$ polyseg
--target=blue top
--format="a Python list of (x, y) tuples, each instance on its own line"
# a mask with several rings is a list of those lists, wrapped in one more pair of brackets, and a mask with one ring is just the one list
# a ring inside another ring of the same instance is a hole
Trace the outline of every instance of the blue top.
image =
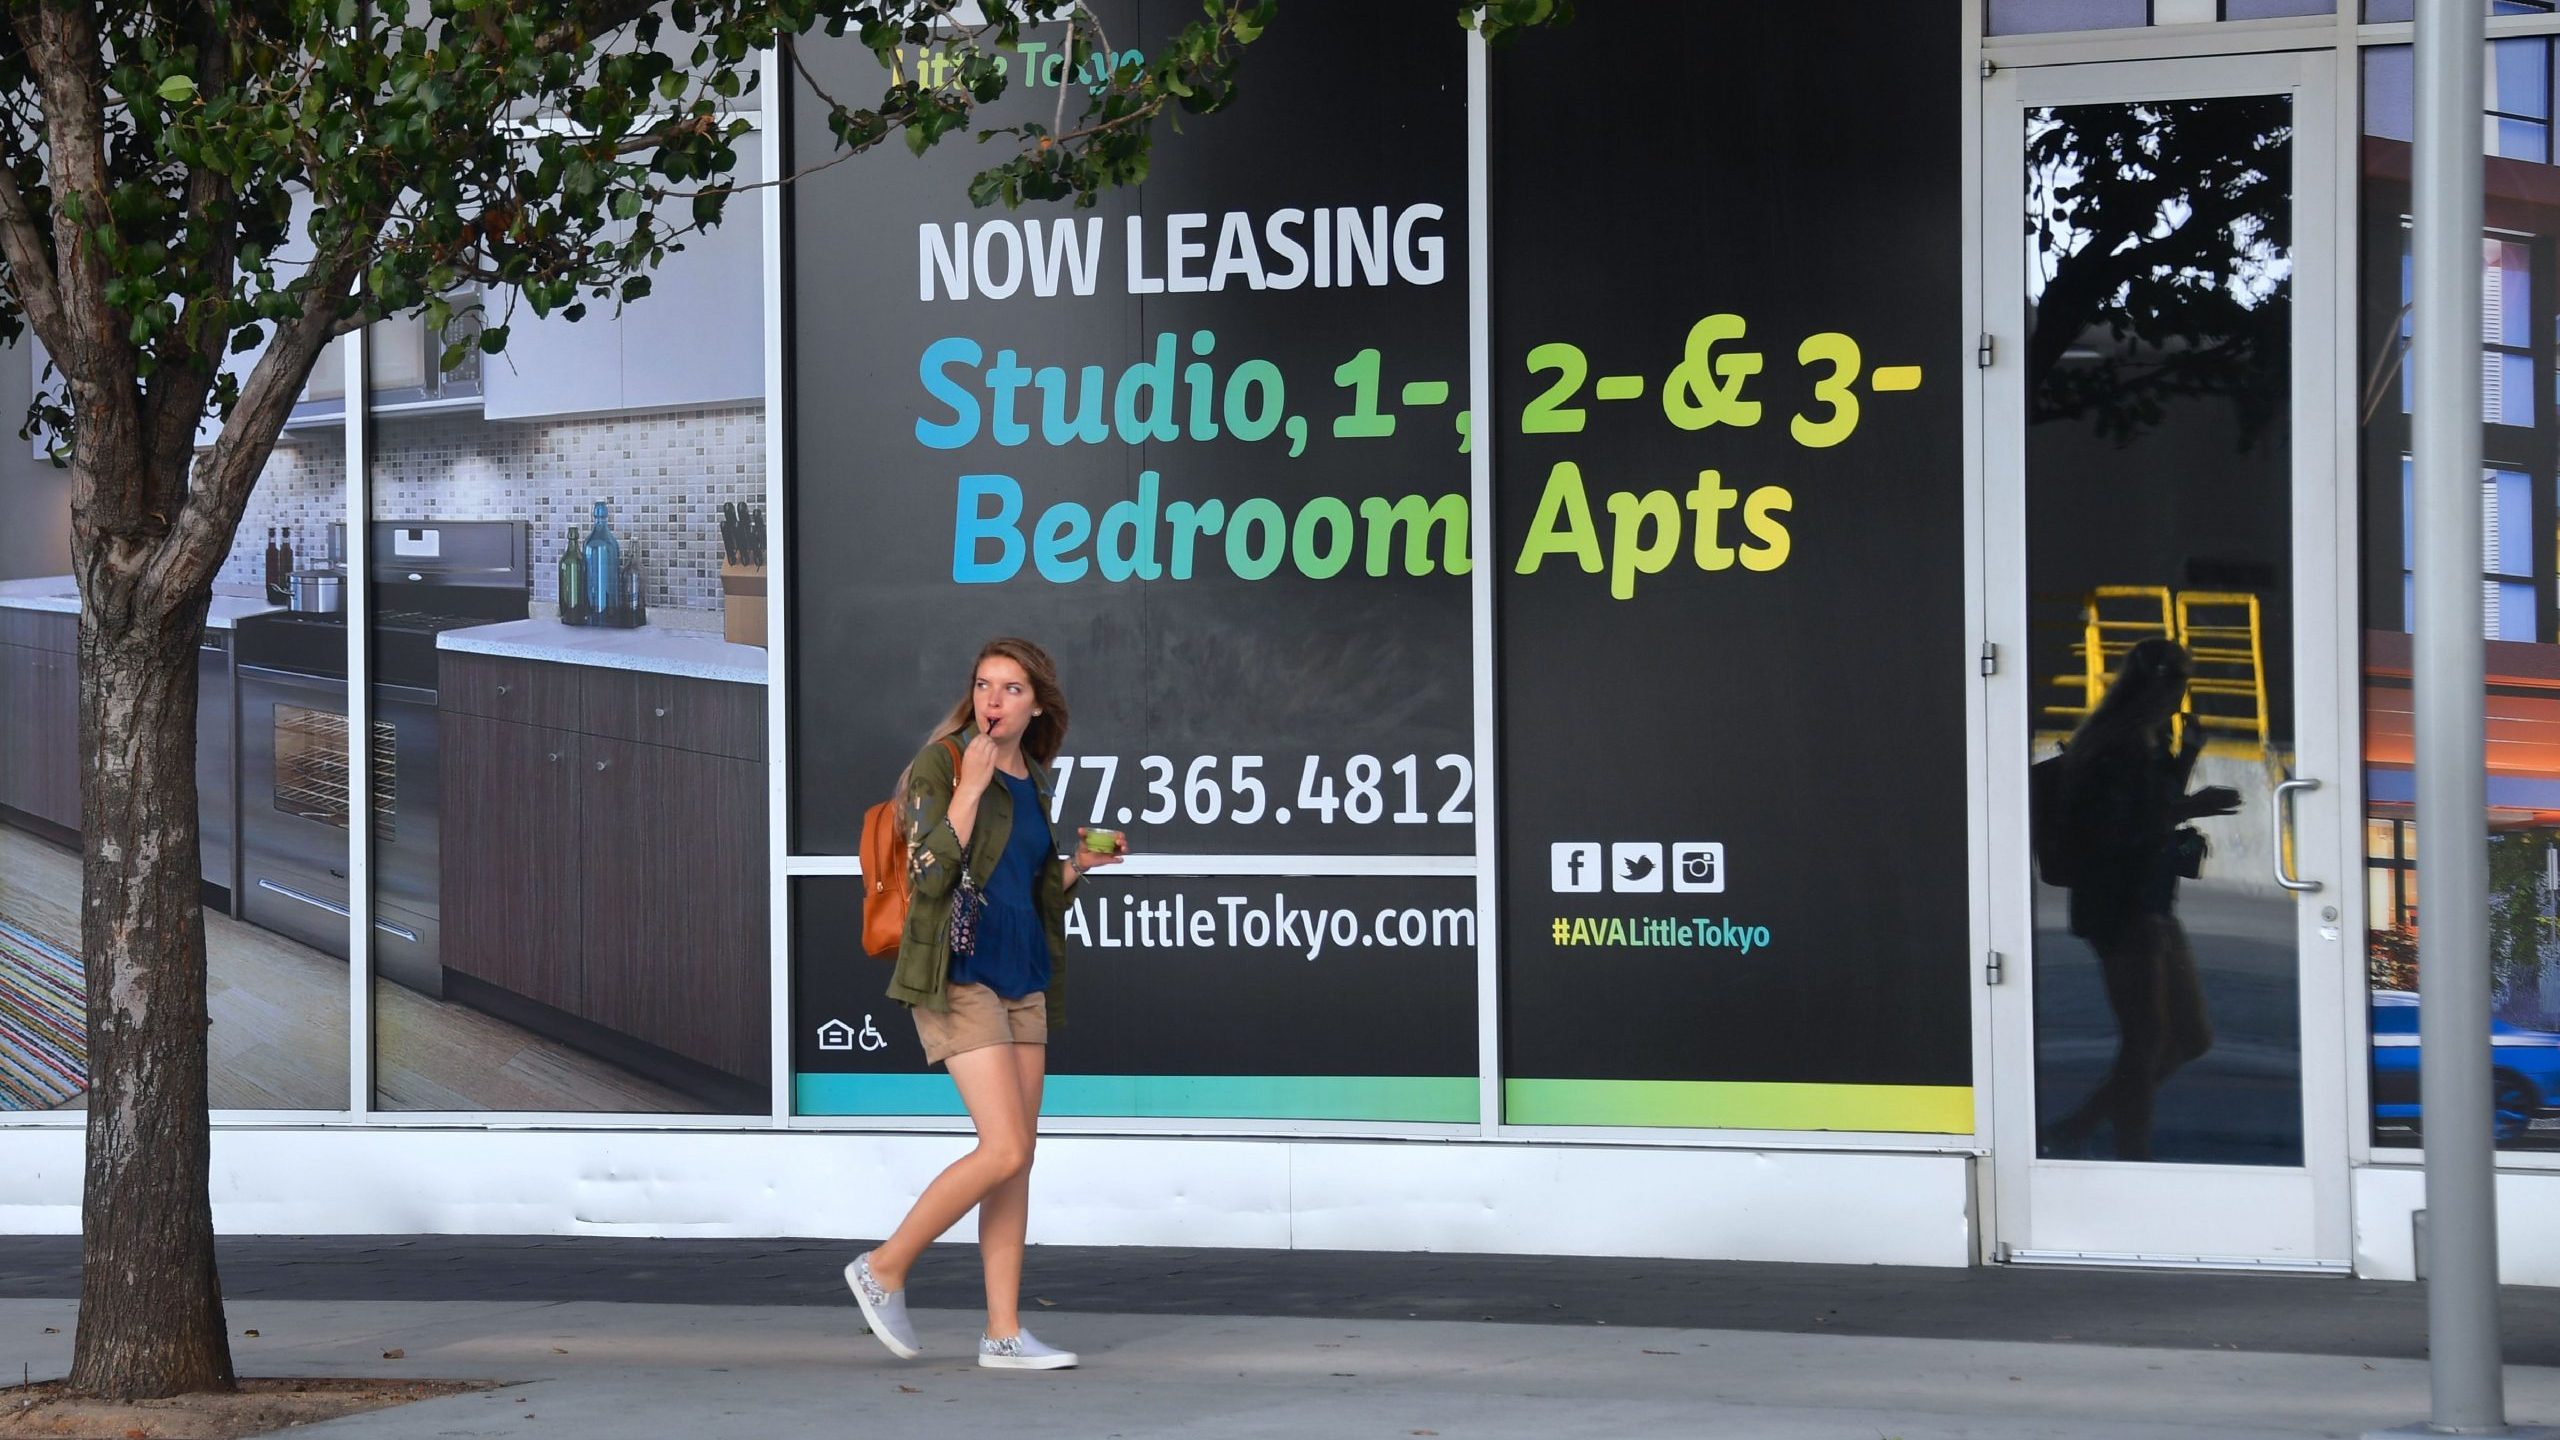
[(1007, 843), (992, 876), (979, 878), (983, 897), (974, 955), (952, 958), (950, 982), (983, 984), (1005, 999), (1017, 999), (1046, 989), (1051, 962), (1045, 929), (1035, 903), (1035, 888), (1042, 866), (1051, 860), (1052, 832), (1036, 787), (1030, 779), (998, 772), (1013, 801), (1013, 819)]

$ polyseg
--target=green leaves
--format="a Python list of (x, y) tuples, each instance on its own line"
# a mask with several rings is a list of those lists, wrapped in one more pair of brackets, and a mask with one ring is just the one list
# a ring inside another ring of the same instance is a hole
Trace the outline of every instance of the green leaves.
[[(811, 96), (839, 152), (869, 151), (897, 135), (915, 155), (966, 132), (992, 148), (964, 194), (976, 206), (1064, 200), (1089, 207), (1104, 190), (1146, 178), (1155, 123), (1169, 113), (1211, 114), (1234, 100), (1245, 55), (1277, 17), (1275, 0), (1203, 0), (1197, 20), (1176, 31), (1109, 37), (1075, 0), (666, 0), (620, 26), (598, 28), (611, 5), (484, 0), (135, 0), (92, 8), (104, 28), (104, 96), (93, 114), (107, 173), (83, 189), (57, 185), (44, 147), (8, 141), (42, 125), (36, 56), (0, 32), (0, 98), (16, 105), (18, 129), (0, 126), (0, 156), (33, 214), (39, 244), (75, 233), (105, 313), (73, 317), (141, 397), (194, 376), (212, 413), (226, 413), (238, 389), (212, 362), (273, 344), (314, 313), (322, 325), (423, 310), (448, 335), (447, 364), (506, 346), (506, 325), (471, 326), (470, 294), (575, 321), (592, 305), (645, 302), (652, 268), (727, 213), (765, 55), (776, 40), (795, 95)], [(873, 92), (827, 94), (840, 64), (799, 65), (798, 36), (852, 35), (881, 62)], [(1452, 12), (1494, 38), (1569, 15), (1570, 0), (1456, 0)], [(981, 109), (1038, 84), (1040, 122), (984, 126)], [(0, 268), (0, 338), (19, 327), (18, 277)]]

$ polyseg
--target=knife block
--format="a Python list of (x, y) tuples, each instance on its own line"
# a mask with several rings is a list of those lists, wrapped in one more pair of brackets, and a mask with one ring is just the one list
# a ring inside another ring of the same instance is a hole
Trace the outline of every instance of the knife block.
[(766, 645), (766, 567), (723, 563), (721, 570), (724, 628), (724, 637), (728, 642), (762, 647)]

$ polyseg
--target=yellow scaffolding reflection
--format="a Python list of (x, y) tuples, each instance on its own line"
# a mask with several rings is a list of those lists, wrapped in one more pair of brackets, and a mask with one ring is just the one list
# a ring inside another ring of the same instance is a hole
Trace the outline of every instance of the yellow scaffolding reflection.
[(2263, 750), (2269, 740), (2269, 705), (2263, 661), (2260, 602), (2255, 594), (2240, 592), (2181, 591), (2175, 599), (2179, 638), (2188, 650), (2195, 667), (2190, 689), (2190, 709), (2209, 739), (2246, 742), (2253, 751)]
[(2173, 639), (2187, 650), (2194, 664), (2188, 710), (2207, 733), (2207, 753), (2264, 756), (2271, 738), (2260, 598), (2248, 592), (2174, 590), (2165, 586), (2116, 585), (2094, 587), (2081, 596), (2078, 639), (2070, 647), (2078, 669), (2050, 677), (2063, 696), (2040, 707), (2040, 714), (2070, 727), (2091, 713), (2123, 658), (2141, 640), (2157, 638)]
[(2177, 638), (2175, 608), (2170, 588), (2157, 586), (2098, 586), (2085, 593), (2081, 605), (2081, 638), (2073, 643), (2070, 654), (2081, 663), (2078, 672), (2053, 676), (2052, 683), (2074, 699), (2070, 702), (2043, 705), (2042, 714), (2076, 723), (2091, 713), (2120, 662), (2138, 641), (2150, 638)]

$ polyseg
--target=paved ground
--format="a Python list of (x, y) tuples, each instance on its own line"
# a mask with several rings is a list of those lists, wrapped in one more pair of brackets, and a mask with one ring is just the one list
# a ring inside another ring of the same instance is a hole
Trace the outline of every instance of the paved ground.
[[(1035, 1246), (1026, 1283), (1060, 1311), (1181, 1316), (1239, 1316), (1678, 1327), (1812, 1334), (2057, 1342), (2404, 1358), (2424, 1356), (2424, 1289), (2412, 1284), (2313, 1277), (2023, 1268), (1958, 1269), (1351, 1252)], [(424, 1237), (234, 1237), (219, 1242), (225, 1296), (235, 1300), (606, 1302), (752, 1307), (840, 1305), (842, 1265), (861, 1246), (843, 1241)], [(77, 1237), (0, 1237), (0, 1298), (69, 1298), (78, 1295)], [(2504, 1296), (2508, 1359), (2517, 1364), (2560, 1367), (2560, 1289), (2517, 1288)], [(968, 1305), (978, 1294), (974, 1248), (943, 1244), (930, 1253), (913, 1280), (918, 1304)]]
[[(323, 1433), (381, 1440), (452, 1436), (904, 1436), (986, 1432), (1108, 1437), (1231, 1436), (1681, 1436), (2149, 1440), (2212, 1436), (2345, 1436), (2424, 1417), (2427, 1396), (2420, 1287), (2340, 1280), (2080, 1271), (1936, 1270), (1292, 1252), (1035, 1249), (1030, 1270), (1031, 1326), (1088, 1358), (1079, 1372), (993, 1375), (965, 1364), (978, 1316), (955, 1308), (919, 1312), (930, 1355), (901, 1365), (865, 1336), (835, 1273), (851, 1250), (840, 1242), (391, 1238), (226, 1240), (222, 1262), (243, 1373), (495, 1377), (510, 1387), (315, 1427)], [(67, 1369), (77, 1268), (70, 1240), (0, 1238), (0, 1365), (44, 1378)], [(2511, 1412), (2521, 1419), (2560, 1420), (2560, 1292), (2518, 1289), (2508, 1295)], [(965, 1305), (975, 1294), (972, 1252), (946, 1246), (917, 1272), (919, 1305)]]

